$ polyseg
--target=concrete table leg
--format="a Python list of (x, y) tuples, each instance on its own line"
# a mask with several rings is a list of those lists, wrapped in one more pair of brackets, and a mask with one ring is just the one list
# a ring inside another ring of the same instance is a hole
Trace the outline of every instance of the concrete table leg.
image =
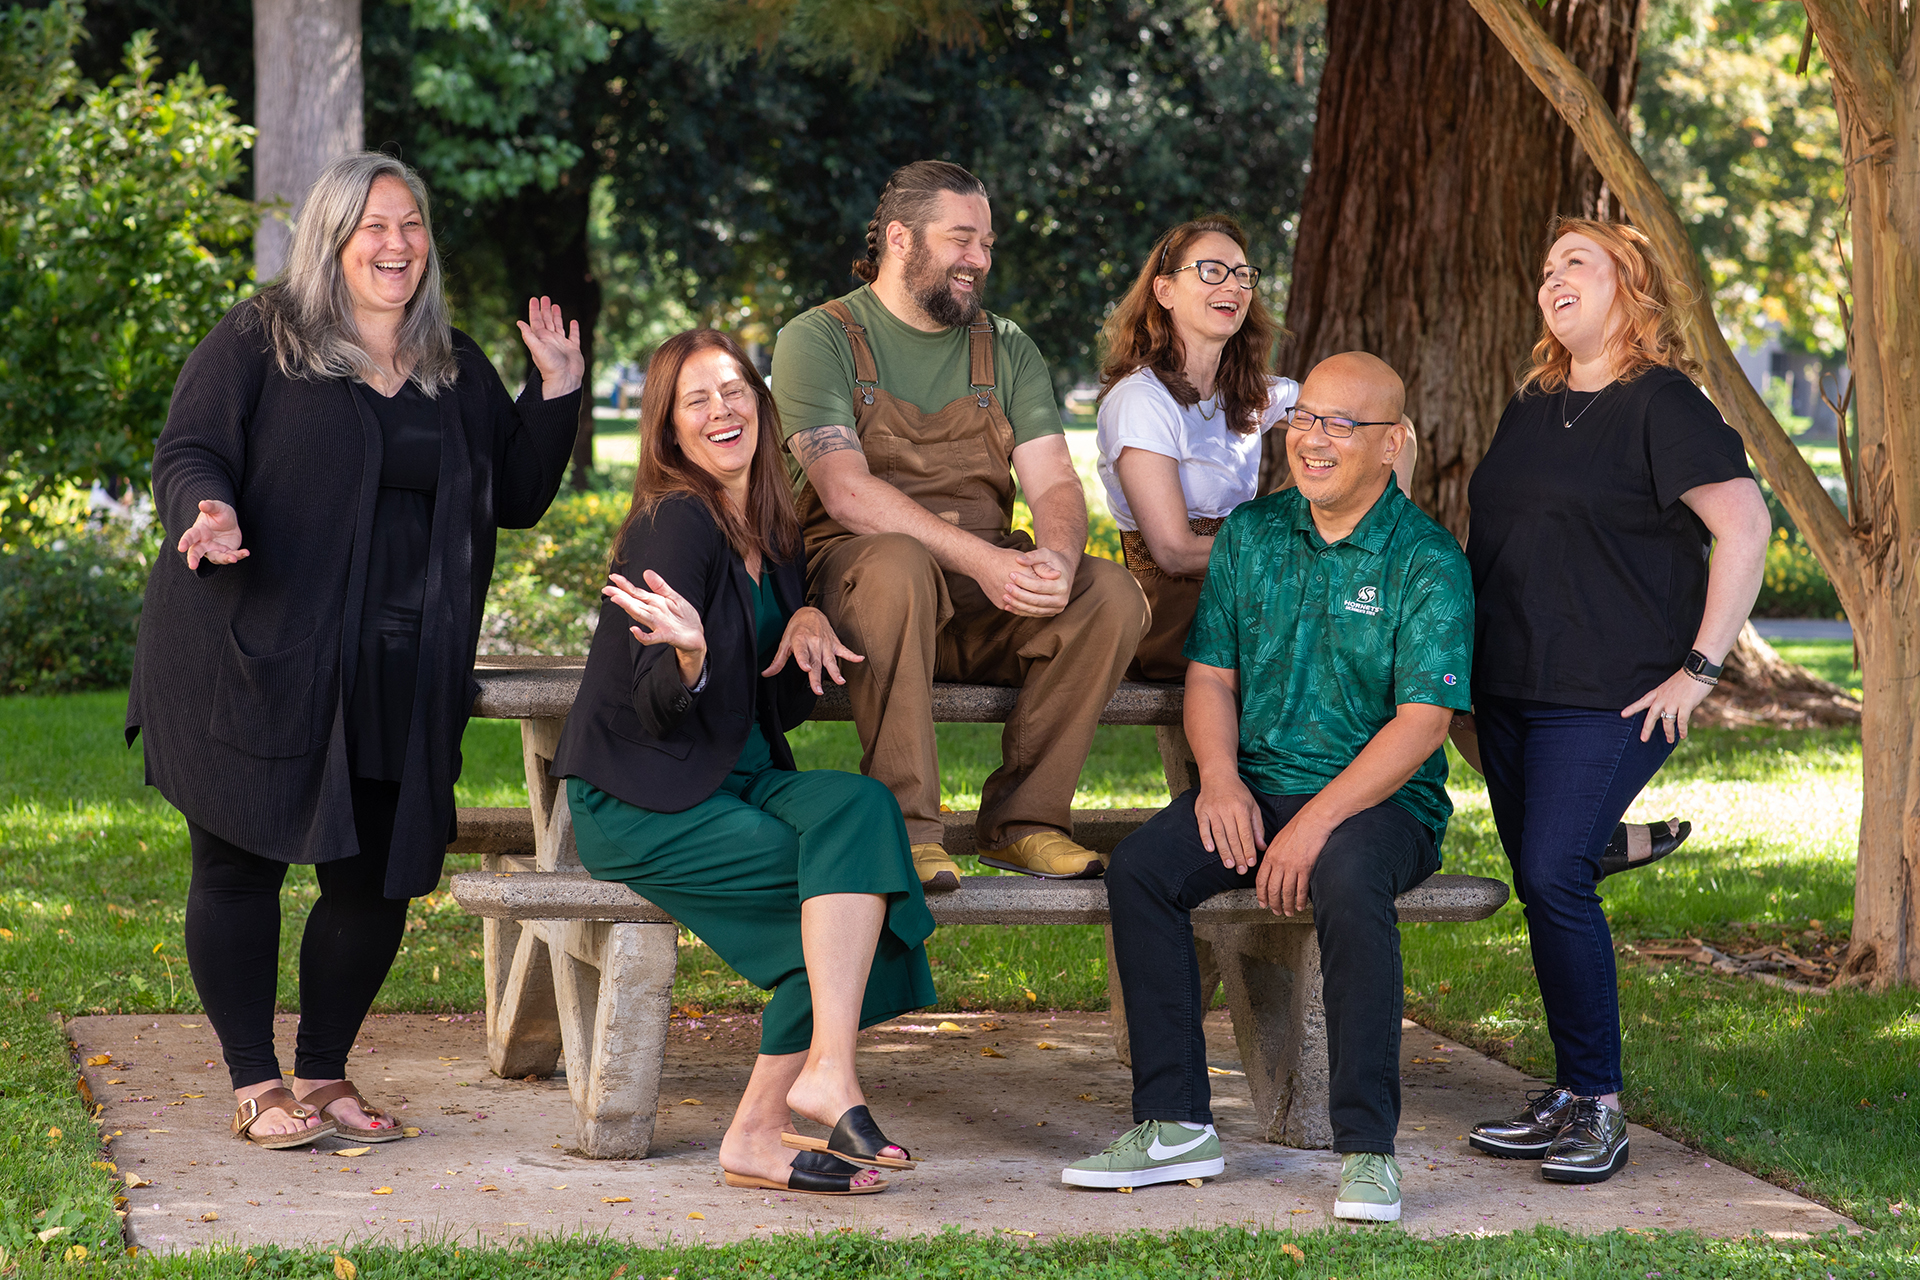
[(1328, 1149), (1333, 1141), (1328, 1111), (1329, 1064), (1318, 943), (1310, 925), (1222, 925), (1202, 927), (1211, 941), (1231, 1013), (1236, 1040), (1253, 1099), (1256, 1120), (1265, 1140), (1305, 1149)]
[(655, 1123), (677, 957), (677, 927), (671, 924), (546, 924), (580, 1150), (598, 1159), (646, 1157)]
[[(487, 1009), (488, 1068), (504, 1079), (553, 1075), (562, 1047), (562, 1029), (559, 1019), (548, 946), (542, 941), (538, 924), (488, 920)], [(493, 959), (506, 951), (506, 937), (495, 938), (496, 925), (501, 936), (510, 930), (518, 935), (502, 966)]]

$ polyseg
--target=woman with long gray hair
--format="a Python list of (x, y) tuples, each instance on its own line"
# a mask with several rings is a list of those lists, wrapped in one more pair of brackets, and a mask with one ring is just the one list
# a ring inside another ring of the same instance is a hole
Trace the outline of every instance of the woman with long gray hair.
[[(459, 746), (474, 694), (471, 672), (499, 527), (531, 527), (556, 495), (574, 438), (583, 368), (577, 332), (545, 298), (533, 299), (519, 328), (534, 366), (516, 403), (474, 340), (450, 326), (424, 185), (409, 167), (382, 153), (341, 157), (318, 177), (299, 215), (285, 276), (229, 312), (185, 363), (153, 461), (154, 502), (177, 551), (156, 561), (145, 597), (126, 730), (143, 736), (146, 776), (187, 818), (193, 867), (184, 923), (190, 970), (225, 1057), (236, 1099), (232, 1133), (266, 1148), (301, 1146), (333, 1133), (360, 1142), (394, 1140), (403, 1131), (346, 1079), (346, 1056), (397, 952), (410, 899), (435, 888), (454, 825)], [(300, 1017), (291, 1090), (283, 1086), (273, 1038), (282, 885), (288, 864), (314, 864), (320, 895), (308, 917), (300, 954)]]

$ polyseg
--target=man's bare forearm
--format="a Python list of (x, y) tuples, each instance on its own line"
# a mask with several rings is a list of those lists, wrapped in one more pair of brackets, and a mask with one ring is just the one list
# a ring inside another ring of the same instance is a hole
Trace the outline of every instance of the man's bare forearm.
[(829, 513), (840, 524), (855, 534), (901, 533), (918, 539), (944, 570), (973, 576), (983, 552), (992, 549), (984, 540), (937, 517), (890, 484), (872, 475), (855, 433), (847, 427), (821, 427), (794, 434), (789, 445)]
[(1237, 672), (1191, 662), (1186, 676), (1183, 718), (1186, 733), (1202, 778), (1238, 776), (1238, 687)]
[(1028, 494), (1028, 504), (1033, 516), (1034, 534), (1036, 545), (1058, 552), (1067, 558), (1069, 564), (1076, 564), (1086, 545), (1088, 521), (1083, 490), (1076, 475), (1070, 483), (1057, 482), (1040, 494)]

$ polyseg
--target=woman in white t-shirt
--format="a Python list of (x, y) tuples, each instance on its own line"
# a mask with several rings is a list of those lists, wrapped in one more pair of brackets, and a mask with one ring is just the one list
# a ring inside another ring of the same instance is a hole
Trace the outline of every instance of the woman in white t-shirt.
[(1101, 400), (1098, 415), (1099, 474), (1120, 530), (1127, 566), (1140, 583), (1152, 607), (1153, 621), (1127, 674), (1131, 679), (1182, 680), (1187, 664), (1181, 652), (1197, 603), (1215, 532), (1232, 508), (1256, 496), (1263, 434), (1292, 408), (1299, 384), (1270, 372), (1277, 326), (1255, 289), (1261, 271), (1247, 262), (1245, 233), (1231, 217), (1214, 215), (1179, 225), (1163, 235), (1105, 326)]

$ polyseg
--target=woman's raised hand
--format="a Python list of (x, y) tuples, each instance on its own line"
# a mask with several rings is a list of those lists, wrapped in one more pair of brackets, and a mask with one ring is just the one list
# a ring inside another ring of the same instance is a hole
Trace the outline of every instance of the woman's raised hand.
[(188, 569), (197, 571), (203, 559), (221, 565), (234, 563), (249, 556), (250, 552), (244, 548), (236, 511), (231, 505), (217, 500), (203, 500), (198, 505), (199, 513), (194, 523), (180, 538), (176, 549), (186, 556)]
[(529, 299), (527, 320), (516, 322), (534, 363), (542, 377), (543, 399), (552, 399), (572, 392), (581, 386), (585, 365), (581, 350), (578, 320), (573, 321), (570, 326), (564, 322), (560, 307), (544, 296)]
[(846, 684), (838, 664), (841, 659), (859, 663), (865, 658), (842, 645), (823, 611), (805, 605), (792, 615), (770, 666), (760, 674), (769, 678), (779, 672), (791, 656), (802, 671), (807, 673), (812, 690), (817, 695), (823, 692), (821, 673), (824, 669), (836, 684)]
[(644, 589), (621, 575), (611, 573), (609, 586), (603, 588), (603, 596), (617, 605), (639, 624), (628, 629), (642, 645), (666, 644), (675, 649), (678, 656), (684, 683), (690, 687), (697, 682), (706, 657), (703, 623), (698, 611), (653, 570), (643, 572)]

